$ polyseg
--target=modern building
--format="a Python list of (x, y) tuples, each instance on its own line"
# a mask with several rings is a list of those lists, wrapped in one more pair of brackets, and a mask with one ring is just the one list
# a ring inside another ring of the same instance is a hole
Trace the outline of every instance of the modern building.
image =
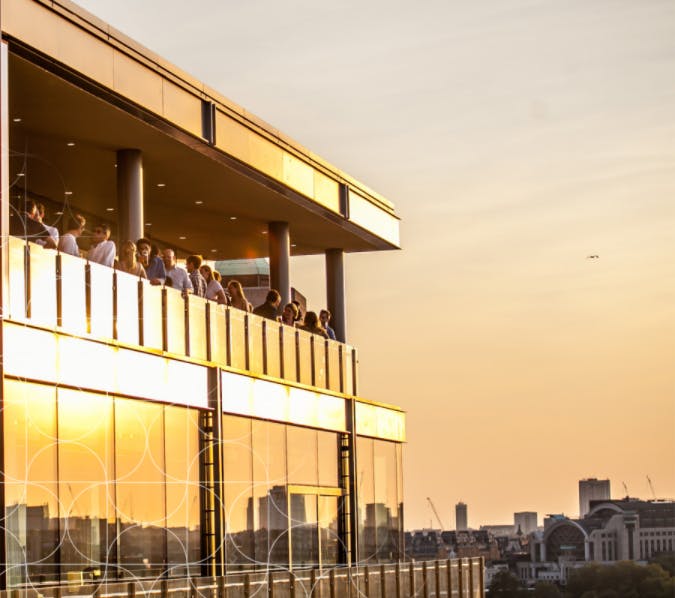
[(518, 562), (518, 569), (521, 579), (532, 584), (543, 580), (565, 583), (569, 569), (579, 567), (591, 562), (610, 563), (627, 559), (643, 563), (654, 556), (675, 550), (675, 502), (662, 500), (645, 501), (633, 498), (619, 500), (591, 501), (590, 510), (584, 518), (571, 519), (562, 515), (549, 517), (544, 530), (530, 534), (530, 563)]
[[(0, 305), (2, 474), (1, 589), (40, 586), (79, 579), (123, 580), (222, 575), (234, 572), (396, 561), (403, 556), (402, 445), (405, 440), (405, 418), (399, 407), (371, 402), (359, 392), (359, 355), (347, 342), (344, 263), (345, 253), (397, 249), (399, 222), (392, 203), (283, 134), (68, 0), (2, 0), (0, 57), (1, 197)], [(36, 227), (25, 212), (31, 201), (43, 202), (62, 234), (73, 213), (87, 217), (86, 232), (77, 239), (84, 253), (90, 245), (89, 232), (99, 224), (110, 224), (116, 245), (145, 236), (183, 256), (197, 252), (211, 260), (269, 258), (269, 281), (286, 302), (290, 299), (292, 255), (325, 254), (328, 305), (339, 341), (331, 341), (169, 288), (36, 244)]]
[(537, 512), (518, 512), (514, 513), (514, 527), (517, 532), (519, 528), (522, 533), (526, 535), (537, 530)]
[(587, 478), (579, 481), (579, 517), (583, 519), (590, 510), (590, 502), (594, 500), (609, 500), (611, 496), (610, 487), (610, 479)]
[(460, 501), (455, 505), (455, 509), (456, 531), (464, 531), (468, 529), (468, 518), (467, 505)]

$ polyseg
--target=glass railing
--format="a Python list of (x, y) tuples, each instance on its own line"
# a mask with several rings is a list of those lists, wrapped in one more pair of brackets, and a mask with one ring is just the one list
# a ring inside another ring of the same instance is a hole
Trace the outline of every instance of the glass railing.
[(9, 319), (22, 321), (76, 335), (84, 335), (213, 363), (219, 366), (352, 395), (357, 395), (357, 356), (353, 347), (191, 295), (184, 297), (176, 289), (154, 286), (146, 280), (49, 249), (10, 236), (9, 249), (10, 266), (8, 312)]

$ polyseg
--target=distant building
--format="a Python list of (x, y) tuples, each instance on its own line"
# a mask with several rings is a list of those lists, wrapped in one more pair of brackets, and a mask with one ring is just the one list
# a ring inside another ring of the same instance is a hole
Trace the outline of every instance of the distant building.
[(501, 558), (498, 545), (493, 535), (486, 531), (471, 530), (467, 531), (444, 531), (432, 529), (423, 529), (405, 533), (405, 540), (406, 556), (416, 561), (455, 558), (484, 557), (486, 561), (492, 561)]
[(486, 525), (481, 525), (480, 528), (481, 531), (486, 531), (490, 533), (496, 537), (510, 537), (516, 533), (517, 529), (514, 525), (508, 524), (490, 524)]
[(514, 513), (514, 525), (516, 532), (519, 527), (521, 532), (526, 535), (529, 534), (537, 529), (537, 512), (525, 512), (518, 512)]
[(583, 519), (590, 510), (590, 500), (608, 500), (611, 498), (610, 487), (610, 480), (606, 479), (602, 480), (595, 478), (587, 478), (579, 481), (579, 517)]
[(565, 584), (569, 569), (580, 567), (590, 562), (610, 563), (622, 560), (645, 562), (656, 555), (675, 551), (675, 502), (659, 500), (645, 501), (633, 498), (627, 498), (619, 500), (592, 501), (587, 515), (579, 519), (571, 519), (561, 514), (547, 518), (543, 532), (537, 531), (529, 535), (530, 562), (518, 563), (518, 574), (522, 581), (532, 585), (539, 581), (551, 581)]
[(467, 506), (464, 502), (460, 502), (455, 505), (456, 525), (456, 531), (463, 531), (468, 529), (468, 517)]

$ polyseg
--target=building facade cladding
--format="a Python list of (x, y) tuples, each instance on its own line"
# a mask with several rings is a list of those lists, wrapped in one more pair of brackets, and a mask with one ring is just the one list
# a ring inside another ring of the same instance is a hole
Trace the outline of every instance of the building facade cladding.
[[(1, 588), (80, 580), (182, 577), (366, 562), (394, 562), (403, 557), (402, 444), (405, 440), (404, 414), (395, 407), (370, 403), (358, 396), (357, 354), (354, 348), (181, 293), (78, 258), (43, 249), (26, 239), (6, 236), (10, 217), (9, 194), (2, 188), (1, 360), (3, 469), (2, 504), (5, 518), (0, 546), (5, 566), (0, 572)], [(8, 60), (26, 87), (13, 92), (40, 99), (41, 86), (48, 79), (71, 101), (96, 105), (95, 116), (115, 114), (136, 141), (163, 144), (184, 157), (198, 145), (210, 169), (216, 161), (229, 177), (256, 178), (258, 207), (287, 198), (299, 221), (330, 226), (353, 246), (344, 250), (387, 249), (398, 244), (398, 221), (391, 206), (275, 132), (221, 101), (150, 55), (66, 1), (2, 0), (2, 125), (8, 124)], [(24, 178), (24, 198), (49, 192), (37, 170)], [(214, 109), (222, 134), (203, 138), (203, 105)], [(337, 202), (345, 184), (360, 188), (353, 216)], [(102, 144), (115, 125), (97, 127), (95, 120), (85, 126)], [(4, 128), (1, 170), (6, 181), (10, 153)], [(105, 207), (68, 205), (99, 219)], [(162, 165), (174, 175), (178, 171), (169, 160)], [(101, 180), (96, 192), (106, 193), (109, 185)], [(195, 210), (191, 200), (179, 215)], [(105, 155), (101, 147), (87, 156)]]
[(597, 500), (609, 500), (611, 497), (610, 484), (610, 480), (606, 479), (602, 480), (595, 478), (587, 478), (579, 481), (579, 517), (585, 517), (591, 508), (590, 501)]

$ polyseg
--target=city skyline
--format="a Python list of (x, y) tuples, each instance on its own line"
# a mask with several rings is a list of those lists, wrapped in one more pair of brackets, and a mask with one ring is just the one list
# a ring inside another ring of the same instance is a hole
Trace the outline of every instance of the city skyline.
[[(425, 499), (430, 495), (445, 521), (459, 499), (469, 506), (469, 524), (507, 521), (518, 510), (576, 513), (576, 481), (586, 477), (610, 478), (616, 496), (625, 481), (631, 496), (651, 498), (646, 476), (651, 476), (658, 497), (675, 497), (674, 438), (675, 239), (673, 235), (675, 166), (675, 9), (666, 1), (637, 6), (629, 2), (572, 2), (562, 6), (511, 1), (476, 6), (431, 2), (422, 8), (398, 2), (317, 6), (307, 2), (239, 4), (206, 2), (192, 15), (179, 3), (81, 1), (81, 5), (164, 56), (391, 199), (402, 216), (402, 253), (347, 256), (348, 336), (362, 354), (361, 388), (369, 399), (400, 404), (408, 413), (408, 444), (405, 454), (405, 528), (421, 527), (432, 517)], [(293, 260), (292, 280), (316, 310), (325, 304), (321, 257)], [(447, 455), (447, 469), (438, 468), (441, 456)]]

